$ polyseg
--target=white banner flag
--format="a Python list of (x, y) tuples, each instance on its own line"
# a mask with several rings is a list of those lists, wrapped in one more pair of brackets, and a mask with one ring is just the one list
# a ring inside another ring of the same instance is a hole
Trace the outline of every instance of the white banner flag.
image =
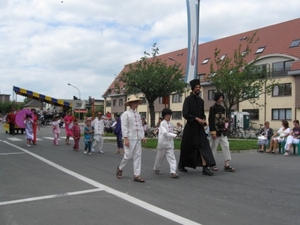
[(188, 55), (185, 80), (187, 84), (190, 80), (191, 80), (195, 79), (197, 75), (198, 61), (198, 49), (199, 27), (199, 14), (200, 0), (187, 0), (187, 5), (188, 27)]

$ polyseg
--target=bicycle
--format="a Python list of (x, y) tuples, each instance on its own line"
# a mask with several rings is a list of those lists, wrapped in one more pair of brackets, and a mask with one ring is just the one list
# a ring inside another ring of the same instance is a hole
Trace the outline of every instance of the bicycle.
[(251, 138), (252, 136), (254, 137), (258, 137), (259, 135), (259, 133), (263, 126), (263, 124), (258, 124), (261, 126), (257, 129), (253, 127), (253, 124), (257, 124), (253, 122), (248, 122), (250, 123), (250, 127), (247, 129), (245, 129), (245, 135), (247, 138)]

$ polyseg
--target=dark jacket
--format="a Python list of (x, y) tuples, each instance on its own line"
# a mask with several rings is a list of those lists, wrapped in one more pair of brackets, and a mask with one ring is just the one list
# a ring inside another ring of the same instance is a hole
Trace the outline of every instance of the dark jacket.
[(204, 103), (203, 99), (198, 96), (192, 94), (186, 98), (183, 105), (183, 117), (188, 121), (183, 131), (179, 164), (180, 167), (190, 167), (195, 169), (198, 166), (202, 166), (201, 157), (202, 155), (205, 160), (207, 166), (215, 166), (215, 161), (211, 151), (207, 137), (203, 126), (198, 123), (195, 119), (197, 117), (202, 119), (206, 119), (204, 112)]
[(216, 134), (219, 138), (222, 134), (226, 137), (227, 133), (225, 129), (225, 118), (226, 120), (225, 112), (225, 108), (222, 106), (216, 103), (214, 105), (210, 107), (209, 116), (209, 122), (210, 134)]

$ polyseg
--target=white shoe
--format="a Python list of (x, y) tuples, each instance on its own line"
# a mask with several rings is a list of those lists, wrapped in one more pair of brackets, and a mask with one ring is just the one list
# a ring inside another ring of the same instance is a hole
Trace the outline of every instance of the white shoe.
[(105, 152), (103, 150), (99, 150), (99, 153), (103, 154)]
[(84, 154), (87, 154), (87, 151), (84, 151)]
[(87, 153), (90, 155), (91, 155), (91, 153)]
[(27, 146), (28, 147), (30, 148), (31, 147), (28, 143)]
[(287, 152), (285, 152), (284, 156), (288, 156), (291, 155)]
[(91, 150), (93, 153), (95, 151), (93, 147)]

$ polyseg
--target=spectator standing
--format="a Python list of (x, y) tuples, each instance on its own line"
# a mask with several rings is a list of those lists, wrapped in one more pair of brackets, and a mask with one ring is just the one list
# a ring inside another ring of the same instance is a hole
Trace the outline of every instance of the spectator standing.
[(12, 109), (7, 116), (6, 119), (9, 125), (9, 132), (11, 135), (15, 135), (15, 120), (16, 116), (13, 109)]

